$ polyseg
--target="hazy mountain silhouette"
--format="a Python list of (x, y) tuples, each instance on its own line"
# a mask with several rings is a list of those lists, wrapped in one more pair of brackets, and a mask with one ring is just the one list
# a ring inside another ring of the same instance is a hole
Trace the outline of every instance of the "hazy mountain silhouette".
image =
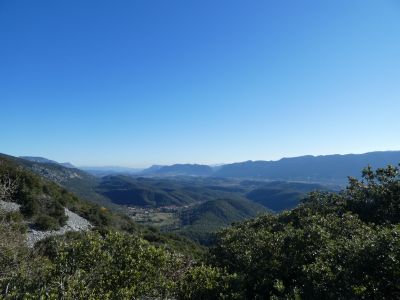
[(175, 164), (170, 166), (153, 166), (143, 171), (143, 174), (166, 175), (173, 175), (200, 176), (208, 176), (213, 174), (213, 168), (207, 165), (193, 164)]
[(303, 156), (290, 158), (286, 158), (276, 161), (249, 161), (224, 165), (212, 175), (215, 176), (223, 177), (252, 178), (259, 178), (271, 180), (298, 181), (341, 183), (347, 183), (347, 176), (360, 177), (360, 170), (369, 165), (375, 168), (384, 167), (390, 164), (395, 165), (399, 164), (400, 160), (400, 151), (384, 151), (382, 152), (373, 152), (362, 154), (332, 155), (320, 156)]

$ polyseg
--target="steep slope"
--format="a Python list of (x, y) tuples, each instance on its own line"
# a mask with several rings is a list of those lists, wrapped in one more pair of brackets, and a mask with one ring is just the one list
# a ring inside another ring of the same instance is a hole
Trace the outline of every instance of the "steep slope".
[(396, 165), (400, 159), (400, 151), (386, 151), (382, 152), (373, 152), (362, 154), (334, 155), (320, 156), (305, 156), (290, 158), (286, 158), (276, 161), (250, 161), (225, 165), (213, 174), (213, 176), (228, 177), (251, 178), (260, 178), (272, 180), (297, 181), (318, 182), (341, 184), (346, 184), (348, 176), (359, 178), (360, 175), (359, 170), (369, 165), (376, 167), (384, 167), (389, 164)]
[(100, 227), (114, 226), (119, 227), (128, 225), (127, 220), (124, 220), (109, 210), (81, 199), (58, 184), (34, 173), (30, 169), (31, 165), (26, 163), (26, 161), (21, 159), (16, 159), (12, 157), (0, 156), (0, 182), (3, 187), (11, 181), (15, 187), (8, 193), (3, 193), (3, 200), (9, 202), (14, 202), (20, 205), (20, 210), (26, 220), (27, 220), (38, 230), (55, 229), (65, 225), (68, 219), (65, 213), (65, 207), (88, 220), (94, 225)]
[(45, 160), (33, 158), (33, 161), (2, 154), (0, 154), (0, 158), (6, 159), (12, 161), (22, 167), (48, 180), (55, 182), (83, 199), (108, 207), (112, 206), (112, 203), (105, 197), (95, 191), (95, 187), (100, 183), (98, 178), (78, 169), (66, 167), (60, 164), (51, 162), (50, 163)]

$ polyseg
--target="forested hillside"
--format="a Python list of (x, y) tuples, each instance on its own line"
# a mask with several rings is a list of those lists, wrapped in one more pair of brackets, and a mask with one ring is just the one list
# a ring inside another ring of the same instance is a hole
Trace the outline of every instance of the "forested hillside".
[(119, 175), (121, 176), (111, 176), (103, 177), (96, 189), (97, 192), (106, 197), (113, 203), (123, 205), (150, 207), (171, 206), (181, 206), (199, 202), (203, 202), (225, 196), (235, 197), (232, 193), (209, 189), (201, 183), (195, 178), (189, 179), (179, 177), (169, 179), (157, 178), (132, 177)]
[(260, 204), (274, 212), (278, 212), (296, 207), (303, 198), (310, 192), (318, 190), (321, 191), (330, 189), (322, 185), (314, 184), (309, 184), (290, 182), (268, 182), (263, 184), (259, 184), (253, 189), (246, 193), (246, 198), (259, 204)]
[[(336, 187), (326, 187), (314, 184), (289, 182), (271, 182), (198, 176), (150, 177), (143, 177), (123, 175), (111, 175), (100, 178), (78, 169), (65, 167), (54, 161), (35, 157), (28, 160), (0, 154), (0, 158), (6, 159), (36, 174), (60, 185), (81, 198), (108, 208), (118, 209), (118, 205), (146, 207), (181, 206), (221, 199), (248, 199), (259, 203), (273, 211), (279, 211), (296, 206), (305, 194), (313, 190), (331, 189)], [(196, 168), (200, 165), (182, 165)]]
[(174, 231), (197, 241), (203, 244), (210, 244), (212, 241), (215, 233), (222, 228), (227, 227), (234, 222), (242, 221), (256, 216), (267, 211), (265, 207), (256, 203), (242, 199), (219, 199), (217, 200), (211, 200), (189, 208), (184, 210), (179, 213), (179, 218), (181, 223), (178, 229)]
[(327, 190), (338, 188), (334, 186), (325, 186), (314, 184), (290, 182), (264, 181), (218, 178), (196, 177), (173, 177), (169, 178), (159, 177), (153, 177), (149, 178), (118, 175), (119, 176), (106, 176), (101, 179), (95, 191), (108, 199), (115, 204), (130, 206), (148, 207), (181, 206), (196, 204), (213, 200), (226, 199), (237, 199), (250, 200), (258, 203), (270, 210), (278, 212), (287, 209), (295, 207), (307, 193), (316, 190)]
[[(34, 173), (45, 179), (63, 187), (63, 194), (70, 195), (74, 194), (103, 209), (95, 211), (92, 207), (89, 212), (85, 212), (85, 218), (97, 216), (96, 224), (105, 223), (106, 227), (110, 224), (109, 215), (118, 211), (121, 216), (115, 219), (125, 219), (132, 223), (131, 216), (135, 222), (156, 227), (163, 232), (172, 232), (189, 237), (200, 243), (209, 244), (216, 231), (229, 225), (233, 222), (241, 221), (255, 216), (260, 212), (267, 210), (273, 212), (277, 212), (295, 207), (308, 192), (315, 190), (324, 190), (328, 188), (314, 184), (287, 182), (272, 182), (198, 176), (142, 177), (123, 175), (112, 175), (99, 178), (77, 169), (65, 167), (54, 161), (35, 157), (27, 160), (10, 156), (3, 155), (0, 157), (30, 173)], [(63, 206), (57, 205), (60, 216), (56, 217), (53, 211), (53, 216), (61, 221), (54, 221), (54, 217), (38, 213), (31, 221), (37, 220), (37, 228), (51, 228), (55, 230), (67, 226), (63, 209), (71, 207), (68, 203)], [(78, 211), (75, 207), (72, 211)]]
[(81, 198), (96, 204), (109, 207), (113, 204), (106, 198), (94, 190), (99, 183), (99, 179), (79, 169), (66, 167), (56, 162), (48, 162), (49, 160), (41, 158), (42, 159), (34, 159), (33, 161), (2, 154), (0, 154), (0, 159), (6, 159), (21, 167), (46, 179), (56, 183), (75, 194)]
[(21, 221), (25, 232), (29, 228), (40, 230), (57, 230), (66, 223), (67, 219), (64, 208), (68, 209), (87, 220), (93, 225), (93, 229), (97, 231), (104, 232), (111, 230), (116, 230), (133, 234), (139, 235), (152, 242), (164, 244), (168, 240), (168, 245), (182, 249), (189, 248), (196, 248), (195, 244), (183, 238), (172, 235), (164, 234), (159, 233), (157, 229), (140, 226), (125, 214), (91, 202), (81, 199), (61, 186), (57, 183), (46, 179), (30, 171), (29, 167), (12, 157), (1, 156), (0, 159), (0, 201), (8, 203), (14, 203), (20, 206), (19, 211), (15, 217), (13, 212), (9, 217), (16, 218)]
[(348, 187), (340, 194), (320, 192), (311, 193), (301, 206), (293, 210), (277, 215), (266, 215), (237, 225), (222, 232), (216, 245), (211, 249), (210, 258), (212, 264), (219, 267), (236, 276), (231, 287), (241, 297), (247, 299), (262, 299), (271, 297), (277, 299), (398, 299), (400, 295), (400, 176), (399, 168), (389, 167), (374, 171), (370, 168), (363, 170), (363, 180), (350, 179)]
[[(398, 299), (400, 294), (400, 168), (390, 167), (375, 170), (368, 168), (363, 171), (363, 180), (350, 179), (347, 188), (340, 193), (312, 192), (298, 208), (278, 214), (266, 214), (225, 229), (218, 234), (215, 242), (204, 256), (195, 256), (168, 245), (174, 240), (165, 240), (165, 244), (151, 244), (138, 234), (132, 234), (111, 228), (105, 231), (84, 233), (55, 238), (37, 245), (34, 249), (27, 249), (24, 243), (23, 219), (14, 214), (1, 212), (0, 248), (2, 255), (0, 261), (0, 291), (4, 298), (33, 298), (48, 297), (70, 299), (78, 298), (109, 299), (155, 298), (198, 299)], [(2, 162), (3, 170), (10, 173), (10, 168)], [(212, 211), (218, 213), (219, 201)]]

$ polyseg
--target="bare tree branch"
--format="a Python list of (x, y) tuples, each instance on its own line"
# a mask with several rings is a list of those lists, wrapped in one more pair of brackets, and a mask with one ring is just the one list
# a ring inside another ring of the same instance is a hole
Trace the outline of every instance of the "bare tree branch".
[(13, 195), (14, 195), (18, 188), (19, 182), (19, 178), (14, 178), (16, 179), (11, 178), (9, 174), (5, 173), (6, 174), (0, 175), (0, 200), (7, 200), (11, 199)]

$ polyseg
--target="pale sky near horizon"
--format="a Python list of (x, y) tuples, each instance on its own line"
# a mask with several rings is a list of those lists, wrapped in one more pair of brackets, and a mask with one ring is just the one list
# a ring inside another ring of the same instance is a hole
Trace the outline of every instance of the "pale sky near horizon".
[(250, 160), (269, 160), (308, 154), (361, 153), (380, 150), (400, 150), (400, 2), (395, 0), (281, 1), (213, 1), (209, 0), (195, 1), (107, 1), (101, 0), (75, 1), (20, 1), (2, 0), (0, 7), (0, 152), (17, 156), (23, 155), (40, 156), (77, 165), (113, 165), (141, 167), (153, 164), (198, 163), (214, 164)]

